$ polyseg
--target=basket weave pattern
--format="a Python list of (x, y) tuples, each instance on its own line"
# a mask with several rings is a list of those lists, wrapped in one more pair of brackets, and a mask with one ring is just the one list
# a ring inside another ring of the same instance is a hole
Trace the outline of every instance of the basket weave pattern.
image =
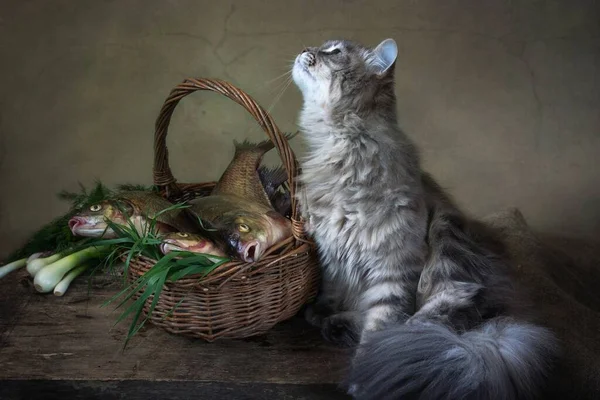
[[(172, 333), (200, 338), (210, 342), (220, 338), (240, 338), (263, 334), (276, 324), (295, 315), (303, 304), (316, 296), (320, 277), (313, 243), (306, 238), (303, 220), (298, 211), (294, 194), (296, 190), (298, 166), (295, 156), (286, 139), (275, 124), (270, 115), (243, 91), (224, 81), (212, 79), (187, 79), (173, 89), (165, 101), (156, 122), (154, 145), (154, 184), (160, 188), (162, 196), (174, 203), (208, 195), (216, 183), (177, 183), (169, 167), (166, 137), (173, 110), (182, 98), (198, 90), (209, 90), (225, 95), (244, 107), (256, 120), (274, 144), (288, 173), (288, 181), (292, 197), (292, 217), (293, 237), (269, 249), (258, 263), (234, 261), (221, 265), (205, 276), (190, 276), (165, 284), (155, 308), (149, 318), (150, 322)], [(157, 261), (144, 257), (131, 259), (127, 280), (132, 282), (151, 268)], [(144, 315), (148, 315), (152, 296), (145, 302)]]

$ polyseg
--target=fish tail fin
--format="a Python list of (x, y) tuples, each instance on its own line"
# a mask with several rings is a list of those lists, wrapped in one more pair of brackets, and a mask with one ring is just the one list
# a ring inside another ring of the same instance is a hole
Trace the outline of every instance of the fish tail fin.
[[(274, 144), (270, 139), (266, 139), (262, 141), (258, 142), (253, 142), (246, 140), (240, 142), (234, 139), (234, 145), (236, 152), (242, 152), (253, 151), (264, 154), (274, 148)], [(287, 141), (292, 139), (298, 135), (299, 131), (292, 133), (285, 133), (284, 135)]]

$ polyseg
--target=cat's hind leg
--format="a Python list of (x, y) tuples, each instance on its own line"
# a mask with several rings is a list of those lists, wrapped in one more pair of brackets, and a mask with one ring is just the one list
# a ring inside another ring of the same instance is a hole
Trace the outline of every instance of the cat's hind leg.
[(380, 330), (391, 324), (403, 323), (414, 313), (415, 305), (416, 279), (416, 275), (411, 279), (407, 279), (409, 276), (399, 279), (384, 279), (380, 281), (372, 283), (367, 290), (365, 290), (361, 298), (361, 309), (365, 310), (363, 332), (366, 333)]
[(332, 315), (324, 319), (321, 327), (323, 336), (329, 341), (345, 347), (356, 345), (363, 341), (366, 334), (383, 329), (390, 324), (404, 323), (414, 312), (415, 284), (404, 279), (386, 280), (374, 283), (363, 292), (356, 310), (341, 312)]

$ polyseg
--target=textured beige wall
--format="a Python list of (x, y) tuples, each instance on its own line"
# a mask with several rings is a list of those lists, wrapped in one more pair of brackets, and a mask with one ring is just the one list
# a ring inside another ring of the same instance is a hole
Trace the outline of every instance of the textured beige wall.
[[(36, 227), (65, 211), (67, 205), (54, 197), (60, 189), (75, 189), (78, 181), (89, 184), (97, 177), (109, 184), (121, 182), (151, 183), (153, 124), (168, 91), (187, 76), (224, 78), (246, 90), (272, 112), (281, 129), (294, 130), (301, 96), (292, 85), (274, 102), (286, 80), (280, 76), (303, 45), (315, 45), (329, 38), (345, 37), (373, 44), (386, 37), (396, 38), (400, 51), (397, 89), (402, 126), (421, 146), (426, 165), (469, 211), (478, 216), (509, 206), (518, 206), (536, 228), (573, 235), (600, 233), (600, 3), (596, 1), (406, 0), (371, 1), (333, 0), (294, 1), (274, 0), (252, 1), (4, 1), (0, 3), (0, 192), (0, 258), (26, 238)], [(214, 94), (202, 93), (186, 98), (176, 110), (168, 142), (174, 171), (180, 181), (204, 181), (217, 178), (232, 156), (232, 138), (261, 138), (261, 132), (240, 107)], [(293, 146), (301, 155), (302, 143), (296, 138)]]

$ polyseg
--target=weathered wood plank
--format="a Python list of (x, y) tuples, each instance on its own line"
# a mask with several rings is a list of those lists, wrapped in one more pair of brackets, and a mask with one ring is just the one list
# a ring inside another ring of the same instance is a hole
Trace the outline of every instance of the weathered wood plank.
[(335, 385), (293, 385), (289, 384), (231, 383), (166, 382), (132, 381), (109, 382), (87, 381), (4, 381), (0, 386), (0, 398), (4, 400), (49, 400), (53, 399), (86, 400), (110, 400), (114, 399), (141, 400), (153, 400), (216, 399), (239, 400), (339, 400), (351, 398), (336, 390)]
[(100, 308), (101, 304), (115, 294), (120, 288), (118, 283), (106, 284), (106, 280), (95, 281), (89, 294), (86, 281), (80, 278), (63, 298), (38, 294), (31, 288), (23, 287), (16, 275), (0, 281), (0, 332), (2, 339), (0, 354), (0, 380), (38, 379), (43, 380), (167, 380), (214, 382), (297, 384), (338, 384), (348, 361), (347, 351), (327, 345), (316, 330), (299, 318), (282, 323), (266, 335), (244, 340), (219, 341), (211, 343), (170, 334), (150, 325), (133, 338), (124, 352), (123, 347), (128, 321), (112, 327), (121, 310), (112, 313), (113, 307)]

